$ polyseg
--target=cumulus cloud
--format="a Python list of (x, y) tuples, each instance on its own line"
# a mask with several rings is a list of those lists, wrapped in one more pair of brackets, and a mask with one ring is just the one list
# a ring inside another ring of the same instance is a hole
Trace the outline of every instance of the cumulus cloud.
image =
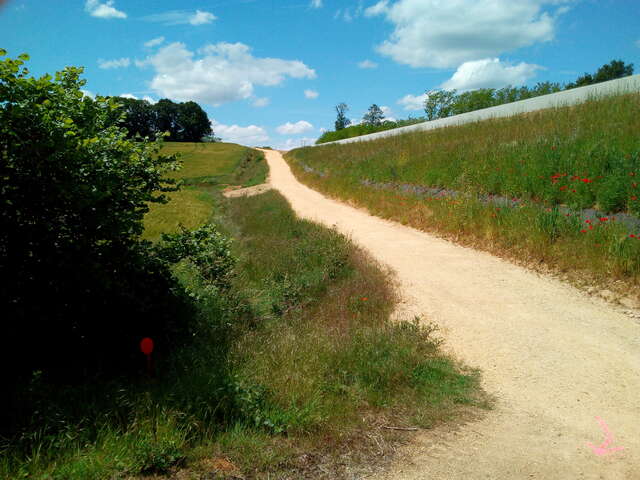
[(196, 13), (189, 18), (189, 23), (195, 26), (212, 23), (217, 17), (209, 12), (197, 10)]
[(311, 0), (310, 5), (311, 8), (321, 8), (323, 5), (323, 0)]
[(317, 91), (309, 89), (308, 89), (304, 91), (304, 94), (307, 99), (314, 99), (318, 98), (319, 94)]
[(127, 18), (127, 14), (122, 11), (117, 10), (114, 6), (114, 0), (109, 0), (103, 3), (98, 0), (87, 0), (85, 4), (85, 9), (91, 16), (105, 19), (118, 18), (122, 19)]
[(160, 36), (160, 37), (155, 38), (148, 41), (143, 44), (147, 48), (153, 48), (153, 47), (161, 45), (165, 41), (165, 37), (164, 36)]
[(290, 150), (296, 148), (298, 148), (315, 144), (316, 138), (303, 137), (301, 138), (289, 138), (284, 142), (277, 145), (278, 150)]
[(130, 58), (122, 58), (118, 59), (108, 60), (98, 59), (98, 65), (100, 69), (110, 69), (125, 68), (130, 66), (131, 62)]
[(428, 95), (426, 93), (421, 95), (417, 95), (407, 94), (401, 99), (396, 102), (403, 107), (403, 110), (410, 111), (415, 111), (424, 109), (424, 104)]
[(88, 97), (92, 99), (95, 99), (95, 95), (92, 91), (82, 89), (80, 90), (84, 97)]
[(288, 122), (284, 124), (277, 127), (277, 132), (283, 135), (295, 135), (303, 133), (308, 131), (313, 130), (313, 125), (306, 121), (302, 120), (295, 123)]
[(299, 61), (274, 58), (256, 58), (251, 53), (250, 47), (241, 43), (228, 43), (224, 42), (206, 45), (195, 53), (187, 49), (183, 43), (176, 42), (163, 47), (159, 51), (142, 62), (135, 62), (139, 66), (149, 65), (156, 71), (150, 86), (159, 96), (181, 101), (191, 100), (215, 106), (225, 103), (254, 97), (254, 86), (276, 86), (281, 84), (289, 77), (298, 79), (305, 78), (315, 78), (315, 71)]
[(451, 68), (465, 62), (496, 56), (504, 52), (554, 39), (555, 18), (567, 10), (564, 6), (550, 12), (549, 9), (572, 0), (522, 0), (515, 2), (511, 0), (449, 0), (445, 2), (438, 0), (398, 0), (393, 3), (383, 0), (365, 10), (365, 16), (382, 16), (395, 27), (390, 37), (377, 47), (378, 52), (400, 63), (415, 67)]
[[(123, 93), (119, 95), (119, 97), (124, 98), (132, 99), (135, 100), (139, 100), (140, 98), (130, 93)], [(150, 104), (154, 104), (158, 101), (146, 95), (142, 97), (142, 100), (144, 100), (150, 103)]]
[(392, 110), (389, 106), (380, 106), (381, 109), (385, 118), (383, 119), (390, 121), (396, 121), (396, 119)]
[(506, 62), (502, 62), (497, 58), (489, 58), (481, 60), (466, 62), (461, 65), (450, 79), (443, 83), (442, 87), (449, 90), (456, 89), (461, 91), (470, 90), (481, 88), (498, 88), (510, 85), (521, 85), (525, 83), (537, 73), (535, 72), (543, 67), (533, 64), (529, 64), (522, 62), (516, 65), (512, 65)]
[(211, 23), (218, 18), (213, 14), (206, 11), (196, 10), (196, 12), (180, 10), (174, 10), (166, 12), (154, 14), (143, 17), (143, 20), (151, 22), (160, 23), (167, 25), (185, 25), (189, 24), (195, 26)]
[(358, 63), (358, 67), (362, 69), (374, 69), (378, 67), (378, 64), (372, 61), (368, 60), (365, 60)]
[(270, 99), (266, 97), (262, 97), (260, 98), (255, 98), (251, 104), (255, 107), (265, 107), (269, 105), (270, 103)]
[(214, 134), (223, 140), (229, 142), (252, 146), (267, 142), (268, 142), (270, 138), (264, 128), (256, 125), (250, 125), (245, 127), (237, 125), (227, 125), (220, 123), (213, 119), (211, 123)]

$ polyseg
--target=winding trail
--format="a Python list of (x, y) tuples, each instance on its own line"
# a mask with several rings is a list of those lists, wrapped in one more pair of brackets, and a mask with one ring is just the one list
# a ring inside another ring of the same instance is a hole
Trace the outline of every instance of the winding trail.
[[(442, 428), (420, 434), (388, 472), (378, 475), (379, 479), (622, 479), (640, 479), (640, 323), (616, 308), (556, 280), (540, 276), (488, 254), (459, 246), (405, 226), (381, 219), (321, 195), (298, 182), (279, 152), (264, 150), (270, 169), (271, 184), (287, 198), (298, 215), (336, 228), (366, 249), (377, 259), (395, 270), (403, 296), (402, 315), (421, 314), (440, 326), (450, 350), (468, 364), (482, 369), (484, 388), (498, 399), (496, 408), (483, 419), (453, 431)], [(594, 451), (589, 442), (604, 449)], [(605, 429), (610, 431), (607, 444)]]

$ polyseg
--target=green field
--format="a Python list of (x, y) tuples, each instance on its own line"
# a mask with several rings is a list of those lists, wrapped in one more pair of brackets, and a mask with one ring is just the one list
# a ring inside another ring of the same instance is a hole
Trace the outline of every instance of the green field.
[(182, 162), (182, 168), (176, 172), (172, 172), (170, 176), (180, 181), (182, 190), (166, 194), (172, 200), (167, 204), (152, 204), (145, 218), (145, 232), (143, 236), (146, 240), (157, 241), (163, 233), (172, 233), (177, 232), (180, 224), (189, 229), (203, 225), (210, 219), (212, 206), (208, 192), (213, 189), (218, 190), (230, 185), (247, 187), (262, 183), (266, 180), (267, 166), (263, 156), (260, 152), (236, 144), (220, 143), (183, 143), (171, 142), (164, 145), (161, 153), (166, 155), (177, 154)]
[[(578, 106), (548, 110), (510, 118), (493, 120), (365, 142), (294, 150), (287, 156), (298, 177), (305, 182), (333, 196), (355, 202), (376, 214), (529, 263), (540, 264), (583, 280), (606, 282), (616, 278), (636, 290), (640, 276), (640, 228), (632, 219), (640, 214), (640, 114), (640, 95), (633, 94), (591, 101)], [(500, 197), (502, 204), (490, 199)]]
[[(284, 198), (274, 190), (251, 198), (224, 199), (216, 179), (265, 178), (264, 160), (242, 147), (229, 145), (199, 146), (170, 144), (174, 153), (186, 148), (184, 179), (196, 172), (198, 183), (171, 195), (173, 201), (149, 213), (145, 222), (150, 236), (175, 232), (178, 225), (210, 223), (229, 240), (220, 241), (221, 250), (204, 257), (190, 257), (173, 267), (173, 273), (192, 301), (192, 311), (181, 320), (188, 326), (189, 338), (177, 340), (179, 347), (172, 356), (164, 357), (159, 347), (155, 378), (126, 378), (62, 388), (35, 377), (22, 396), (23, 405), (34, 405), (33, 426), (0, 446), (0, 479), (28, 478), (58, 480), (155, 479), (184, 478), (202, 480), (212, 478), (313, 478), (320, 467), (334, 478), (345, 478), (384, 459), (378, 455), (382, 444), (387, 451), (408, 437), (406, 433), (378, 428), (381, 423), (424, 428), (474, 415), (489, 403), (479, 387), (479, 372), (465, 368), (441, 352), (435, 329), (414, 322), (389, 320), (397, 300), (390, 274), (337, 232), (297, 218)], [(231, 276), (219, 283), (207, 282), (207, 274), (219, 267), (221, 256), (229, 254), (237, 260)], [(226, 151), (208, 159), (204, 148)]]

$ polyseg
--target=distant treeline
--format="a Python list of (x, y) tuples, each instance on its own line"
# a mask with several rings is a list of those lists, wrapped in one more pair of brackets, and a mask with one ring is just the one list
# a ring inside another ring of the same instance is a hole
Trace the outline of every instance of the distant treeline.
[(522, 86), (518, 87), (509, 86), (499, 89), (485, 88), (459, 93), (455, 90), (434, 90), (428, 91), (424, 106), (425, 112), (425, 118), (412, 118), (393, 122), (383, 121), (379, 113), (374, 122), (367, 120), (372, 117), (370, 113), (372, 109), (378, 108), (374, 103), (360, 125), (347, 126), (349, 121), (344, 125), (344, 112), (349, 109), (345, 104), (341, 104), (336, 107), (338, 118), (335, 131), (325, 132), (315, 143), (319, 144), (359, 136), (426, 121), (438, 119), (540, 96), (628, 76), (634, 73), (634, 64), (626, 64), (620, 60), (614, 60), (602, 66), (593, 74), (586, 73), (579, 77), (575, 81), (564, 85), (554, 82), (540, 82), (533, 87)]
[(324, 143), (353, 137), (360, 136), (410, 125), (423, 122), (427, 120), (426, 117), (419, 117), (415, 118), (411, 118), (395, 121), (384, 120), (379, 124), (362, 123), (354, 125), (335, 131), (326, 131), (316, 142), (316, 144)]
[(196, 103), (192, 101), (181, 103), (175, 103), (168, 99), (162, 99), (153, 105), (145, 100), (117, 97), (117, 101), (123, 105), (126, 117), (120, 124), (128, 130), (128, 138), (143, 137), (154, 138), (157, 133), (169, 132), (169, 136), (164, 140), (180, 142), (201, 142), (205, 137), (213, 139), (213, 134), (210, 121), (205, 111)]

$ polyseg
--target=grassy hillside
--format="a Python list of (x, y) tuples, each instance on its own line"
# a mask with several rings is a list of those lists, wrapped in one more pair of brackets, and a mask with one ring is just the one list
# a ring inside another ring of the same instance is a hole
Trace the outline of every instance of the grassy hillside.
[[(471, 412), (471, 406), (486, 404), (479, 387), (478, 373), (461, 367), (442, 353), (432, 327), (388, 320), (397, 300), (389, 275), (349, 241), (332, 230), (296, 218), (285, 199), (274, 191), (251, 198), (223, 199), (218, 180), (258, 179), (265, 174), (264, 161), (243, 147), (216, 145), (215, 149), (228, 149), (210, 160), (198, 147), (187, 147), (185, 181), (202, 202), (201, 218), (233, 240), (218, 243), (237, 260), (233, 274), (224, 282), (208, 283), (206, 273), (218, 266), (219, 257), (183, 260), (173, 270), (193, 302), (193, 314), (185, 318), (191, 333), (174, 356), (166, 357), (160, 344), (155, 353), (155, 377), (128, 378), (62, 388), (36, 376), (21, 398), (35, 410), (29, 428), (0, 444), (0, 479), (28, 478), (59, 480), (171, 478), (315, 478), (328, 472), (331, 478), (346, 478), (381, 461), (380, 448), (407, 438), (407, 433), (385, 429), (381, 425), (429, 427)], [(193, 220), (192, 208), (179, 192), (166, 207), (149, 213), (147, 228), (166, 233)]]
[(175, 143), (166, 143), (162, 151), (163, 154), (179, 154), (182, 162), (182, 168), (170, 176), (180, 181), (182, 185), (181, 190), (167, 195), (171, 200), (168, 204), (152, 204), (145, 220), (145, 239), (155, 241), (159, 239), (162, 233), (172, 233), (178, 231), (179, 225), (191, 229), (206, 223), (210, 219), (212, 206), (211, 199), (207, 192), (212, 189), (218, 190), (230, 185), (238, 185), (246, 187), (264, 183), (268, 170), (264, 157), (260, 152), (239, 145), (226, 143)]
[(369, 208), (373, 213), (527, 262), (543, 263), (555, 271), (578, 272), (578, 278), (606, 282), (614, 278), (636, 289), (640, 275), (640, 223), (635, 219), (640, 213), (640, 94), (632, 94), (588, 102), (578, 106), (548, 110), (510, 118), (493, 120), (367, 142), (293, 150), (288, 158), (300, 179), (330, 194)]

